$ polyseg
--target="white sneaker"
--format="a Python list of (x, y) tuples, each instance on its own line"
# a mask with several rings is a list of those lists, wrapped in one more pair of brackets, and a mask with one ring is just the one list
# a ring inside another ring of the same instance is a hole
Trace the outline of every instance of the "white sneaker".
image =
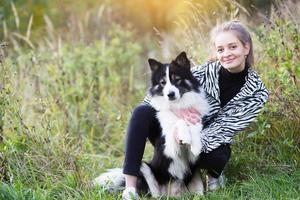
[(207, 180), (208, 190), (211, 191), (215, 191), (219, 189), (220, 188), (224, 188), (225, 186), (225, 178), (223, 172), (222, 172), (220, 176), (218, 177), (220, 178), (215, 178), (211, 176), (208, 173), (208, 182)]
[(208, 190), (211, 191), (215, 191), (219, 188), (218, 179), (213, 177), (209, 175), (208, 176), (208, 183), (207, 181), (208, 186)]
[(133, 187), (128, 187), (123, 191), (122, 195), (122, 199), (125, 200), (138, 200), (139, 198), (139, 197), (138, 193), (137, 193), (135, 188)]

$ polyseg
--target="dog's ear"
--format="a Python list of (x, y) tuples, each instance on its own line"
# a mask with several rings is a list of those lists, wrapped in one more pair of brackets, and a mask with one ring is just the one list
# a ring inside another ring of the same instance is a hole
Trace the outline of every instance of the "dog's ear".
[(182, 52), (176, 57), (175, 62), (180, 66), (190, 68), (190, 62), (188, 58), (187, 57), (186, 53), (184, 51)]
[(148, 59), (148, 62), (151, 69), (151, 71), (155, 71), (156, 70), (161, 66), (162, 66), (162, 64), (154, 59), (150, 59), (152, 58)]

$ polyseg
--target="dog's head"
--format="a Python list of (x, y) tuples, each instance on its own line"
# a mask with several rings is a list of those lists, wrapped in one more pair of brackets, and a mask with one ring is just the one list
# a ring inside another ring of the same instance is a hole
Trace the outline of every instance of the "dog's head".
[(153, 96), (163, 96), (169, 101), (175, 101), (181, 98), (185, 93), (193, 91), (199, 92), (199, 84), (197, 80), (193, 76), (190, 70), (190, 62), (185, 52), (181, 52), (171, 63), (164, 64), (160, 62), (153, 59), (149, 59), (148, 61), (152, 72), (150, 94)]

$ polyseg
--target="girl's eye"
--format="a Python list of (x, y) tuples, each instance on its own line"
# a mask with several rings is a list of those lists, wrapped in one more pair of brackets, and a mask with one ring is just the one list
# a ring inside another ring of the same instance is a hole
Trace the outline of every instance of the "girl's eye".
[(230, 46), (230, 49), (234, 49), (238, 46)]
[(222, 53), (223, 51), (223, 49), (219, 48), (221, 49), (217, 49), (218, 54), (219, 53)]

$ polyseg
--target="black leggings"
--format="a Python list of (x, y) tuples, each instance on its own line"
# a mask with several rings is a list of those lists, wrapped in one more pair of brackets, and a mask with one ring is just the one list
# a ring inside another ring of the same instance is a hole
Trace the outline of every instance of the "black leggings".
[[(135, 108), (133, 112), (130, 120), (128, 126), (125, 153), (125, 157), (123, 169), (123, 173), (129, 175), (137, 176), (139, 172), (147, 138), (154, 145), (155, 139), (161, 135), (161, 128), (159, 123), (156, 117), (156, 111), (150, 105), (141, 104)], [(231, 150), (229, 144), (224, 144), (219, 147), (215, 149), (208, 153), (200, 153), (199, 166), (202, 169), (206, 169), (211, 176), (218, 178), (223, 170), (231, 155)]]

